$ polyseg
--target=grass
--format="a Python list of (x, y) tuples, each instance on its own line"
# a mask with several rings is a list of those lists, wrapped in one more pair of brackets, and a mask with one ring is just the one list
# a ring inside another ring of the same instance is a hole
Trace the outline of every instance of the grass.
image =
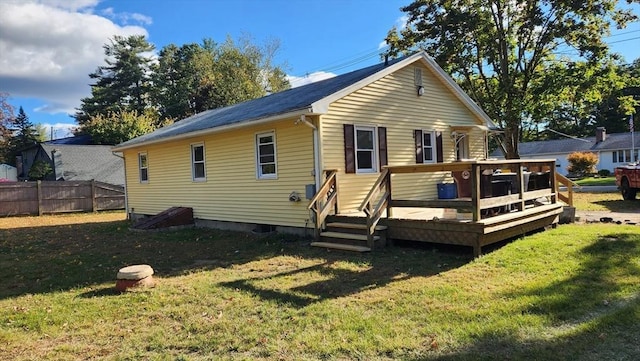
[(620, 192), (588, 193), (580, 192), (578, 193), (574, 193), (574, 205), (577, 210), (590, 211), (604, 211), (630, 213), (640, 213), (640, 200), (631, 201), (623, 200)]
[[(472, 260), (468, 249), (426, 246), (389, 248), (363, 255), (312, 249), (304, 241), (286, 236), (257, 237), (249, 234), (197, 229), (147, 233), (131, 232), (121, 213), (109, 213), (0, 219), (0, 298), (0, 358), (15, 360), (49, 359), (171, 360), (248, 359), (283, 360), (388, 360), (495, 360), (603, 359), (636, 360), (640, 352), (640, 227), (623, 225), (565, 225), (509, 243), (480, 258)], [(157, 287), (117, 295), (113, 291), (115, 274), (120, 267), (135, 263), (147, 263), (155, 267)]]
[(574, 182), (581, 186), (615, 186), (615, 177), (587, 177), (589, 178), (585, 178), (577, 180)]

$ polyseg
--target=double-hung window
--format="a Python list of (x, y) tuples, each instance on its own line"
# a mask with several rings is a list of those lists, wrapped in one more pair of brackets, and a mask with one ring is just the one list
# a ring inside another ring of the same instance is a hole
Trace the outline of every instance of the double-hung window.
[(423, 140), (422, 144), (423, 150), (422, 155), (423, 153), (423, 163), (435, 163), (436, 159), (436, 152), (435, 131), (423, 131), (422, 136)]
[(147, 153), (139, 153), (138, 155), (139, 167), (139, 179), (141, 183), (145, 183), (148, 182), (148, 162)]
[(193, 181), (206, 181), (205, 153), (204, 144), (200, 143), (201, 144), (192, 144), (191, 147), (192, 169), (192, 177)]
[(442, 163), (444, 158), (443, 151), (442, 132), (436, 131), (418, 129), (414, 131), (416, 164), (430, 163)]
[(362, 127), (356, 126), (355, 129), (356, 135), (355, 139), (356, 157), (356, 169), (357, 173), (377, 172), (376, 142), (375, 129), (374, 127)]
[(344, 124), (344, 140), (345, 162), (345, 173), (374, 173), (387, 164), (387, 133), (385, 127), (361, 126), (350, 124)]
[(269, 132), (256, 135), (257, 169), (257, 177), (260, 179), (272, 179), (277, 177), (277, 166), (276, 149), (275, 132)]

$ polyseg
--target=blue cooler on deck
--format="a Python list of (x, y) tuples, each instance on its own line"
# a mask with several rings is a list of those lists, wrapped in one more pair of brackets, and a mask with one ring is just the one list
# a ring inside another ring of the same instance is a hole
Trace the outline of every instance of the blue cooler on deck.
[(456, 197), (456, 187), (455, 183), (438, 183), (437, 186), (438, 195), (438, 199), (455, 199)]

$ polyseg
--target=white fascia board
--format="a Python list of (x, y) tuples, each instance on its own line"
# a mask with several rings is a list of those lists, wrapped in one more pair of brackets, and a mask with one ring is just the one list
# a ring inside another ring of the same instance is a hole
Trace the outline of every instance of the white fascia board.
[(207, 135), (248, 127), (259, 125), (280, 120), (284, 120), (290, 118), (295, 118), (301, 115), (314, 115), (311, 111), (311, 107), (290, 112), (267, 117), (251, 121), (243, 121), (236, 123), (223, 126), (205, 129), (198, 131), (186, 133), (164, 138), (147, 141), (120, 147), (117, 145), (110, 149), (114, 152), (121, 152), (124, 150), (161, 143), (183, 139), (194, 137)]
[(486, 125), (491, 128), (498, 128), (488, 115), (484, 111), (481, 107), (476, 104), (462, 88), (455, 82), (451, 76), (444, 71), (429, 55), (423, 52), (424, 56), (422, 57), (428, 68), (434, 71), (437, 77), (445, 83), (452, 90), (454, 94), (462, 103), (466, 105), (469, 110), (485, 122)]
[(419, 52), (397, 63), (387, 66), (382, 70), (367, 77), (343, 89), (315, 102), (311, 106), (314, 113), (319, 113), (326, 114), (331, 103), (332, 103), (366, 86), (390, 74), (423, 57), (424, 52)]
[(425, 66), (433, 71), (436, 75), (472, 113), (485, 122), (489, 128), (498, 128), (491, 119), (460, 87), (425, 51), (421, 51), (399, 62), (389, 66), (378, 72), (352, 85), (313, 103), (312, 108), (314, 113), (327, 113), (330, 104), (404, 67), (417, 61), (422, 61)]

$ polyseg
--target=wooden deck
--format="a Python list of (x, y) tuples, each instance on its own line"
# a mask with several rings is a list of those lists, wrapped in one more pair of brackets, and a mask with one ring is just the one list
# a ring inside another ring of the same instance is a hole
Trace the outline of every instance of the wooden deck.
[[(484, 246), (556, 224), (564, 207), (559, 198), (570, 205), (572, 198), (572, 184), (565, 178), (555, 173), (555, 160), (518, 160), (514, 161), (476, 161), (409, 166), (386, 167), (357, 211), (343, 214), (337, 214), (337, 186), (325, 184), (327, 189), (333, 189), (328, 196), (317, 195), (317, 210), (310, 206), (314, 214), (324, 216), (316, 219), (316, 241), (322, 240), (324, 225), (328, 222), (356, 223), (362, 225), (367, 237), (367, 247), (373, 250), (378, 227), (385, 226), (385, 239), (406, 240), (468, 246), (473, 248), (474, 256), (480, 255)], [(399, 180), (403, 174), (423, 172), (466, 172), (469, 189), (461, 191), (470, 197), (446, 199), (413, 200), (393, 199), (391, 192), (391, 175), (395, 173), (394, 182)], [(506, 176), (511, 179), (504, 190), (491, 191), (492, 184), (503, 183)], [(560, 183), (568, 187), (568, 195), (558, 193)], [(322, 207), (321, 199), (328, 199), (327, 207)], [(531, 179), (531, 174), (537, 174), (542, 180)], [(327, 178), (335, 180), (335, 171)], [(493, 173), (498, 168), (503, 173)]]

